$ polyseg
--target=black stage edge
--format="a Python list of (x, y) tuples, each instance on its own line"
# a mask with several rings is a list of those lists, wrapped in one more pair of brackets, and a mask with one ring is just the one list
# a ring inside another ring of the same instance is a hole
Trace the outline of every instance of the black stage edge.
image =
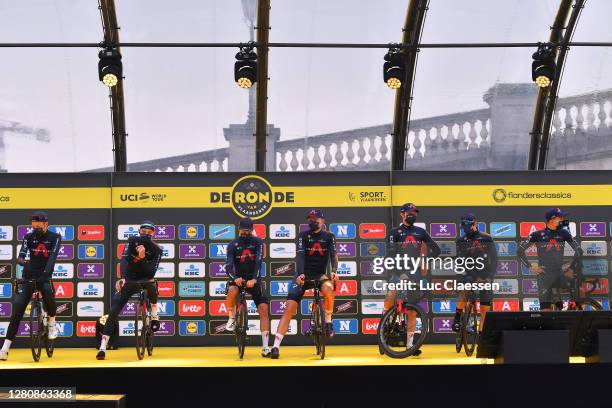
[(0, 370), (0, 383), (4, 386), (77, 386), (77, 393), (100, 393), (127, 394), (127, 407), (168, 407), (189, 406), (208, 407), (231, 406), (266, 407), (377, 407), (397, 403), (397, 407), (412, 406), (418, 402), (424, 406), (507, 407), (544, 407), (558, 403), (562, 406), (608, 406), (611, 399), (609, 386), (612, 375), (612, 364), (581, 364), (517, 365), (403, 366), (295, 367), (237, 368), (135, 368)]

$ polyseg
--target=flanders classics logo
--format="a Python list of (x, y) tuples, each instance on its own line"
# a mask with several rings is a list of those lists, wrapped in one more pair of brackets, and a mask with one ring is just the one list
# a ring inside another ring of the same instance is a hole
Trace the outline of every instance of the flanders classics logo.
[(502, 189), (495, 189), (492, 194), (494, 201), (500, 203), (506, 200), (507, 196), (506, 190)]
[(236, 181), (232, 187), (231, 193), (226, 193), (212, 192), (210, 197), (211, 203), (231, 203), (233, 210), (240, 216), (245, 217), (249, 217), (256, 220), (265, 216), (272, 209), (273, 203), (285, 202), (292, 203), (295, 201), (295, 192), (272, 192), (272, 188), (268, 181), (259, 176), (250, 175), (241, 178)]
[(526, 192), (528, 191), (520, 192), (506, 191), (505, 189), (500, 188), (493, 190), (492, 195), (495, 202), (500, 203), (504, 202), (508, 198), (513, 200), (522, 199), (572, 199), (572, 194), (567, 192), (560, 191), (556, 192), (549, 192), (545, 191), (539, 192)]
[(10, 196), (0, 196), (0, 202), (9, 202), (10, 200)]

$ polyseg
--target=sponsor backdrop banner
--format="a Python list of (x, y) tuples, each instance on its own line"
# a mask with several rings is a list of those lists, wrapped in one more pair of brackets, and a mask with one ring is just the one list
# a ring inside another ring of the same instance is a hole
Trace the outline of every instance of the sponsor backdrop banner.
[[(224, 264), (226, 244), (237, 236), (238, 218), (248, 215), (255, 220), (255, 234), (265, 240), (263, 281), (270, 298), (271, 325), (273, 334), (285, 307), (286, 292), (296, 267), (296, 237), (304, 227), (307, 210), (320, 207), (326, 215), (326, 228), (336, 234), (340, 276), (334, 314), (335, 337), (333, 344), (373, 344), (385, 293), (373, 285), (381, 277), (373, 272), (373, 258), (386, 255), (386, 238), (391, 228), (399, 224), (399, 205), (413, 201), (420, 209), (418, 221), (441, 247), (444, 256), (456, 256), (455, 242), (460, 233), (458, 220), (465, 211), (477, 214), (480, 229), (494, 235), (499, 255), (495, 279), (501, 285), (493, 300), (493, 310), (538, 310), (537, 281), (516, 260), (516, 246), (533, 231), (543, 227), (545, 210), (556, 205), (571, 213), (572, 231), (585, 250), (584, 273), (601, 278), (601, 286), (593, 296), (609, 307), (608, 273), (611, 266), (612, 172), (458, 172), (262, 173), (171, 173), (79, 174), (43, 175), (21, 174), (1, 174), (0, 216), (0, 337), (4, 336), (10, 314), (16, 253), (32, 209), (47, 209), (53, 225), (65, 235), (65, 256), (57, 262), (55, 283), (58, 288), (58, 303), (66, 315), (57, 317), (65, 326), (61, 345), (90, 347), (94, 343), (92, 325), (99, 315), (108, 312), (122, 247), (144, 218), (157, 223), (156, 239), (165, 252), (158, 272), (162, 326), (155, 343), (159, 345), (234, 345), (234, 338), (223, 329), (228, 315), (224, 300), (227, 277)], [(455, 307), (455, 292), (444, 290), (430, 294), (419, 303), (429, 313), (430, 343), (454, 342), (450, 327)], [(311, 340), (303, 336), (308, 327), (308, 313), (313, 296), (305, 296), (291, 324), (285, 344), (311, 344)], [(134, 304), (130, 301), (121, 314), (119, 328), (122, 345), (132, 345)], [(249, 330), (255, 344), (259, 344), (259, 317), (251, 301)], [(431, 270), (428, 280), (443, 281), (454, 276), (442, 270)], [(26, 345), (24, 337), (17, 344)]]
[[(17, 272), (16, 261), (24, 235), (30, 231), (30, 216), (34, 210), (45, 210), (49, 217), (50, 229), (61, 234), (62, 242), (53, 273), (53, 279), (58, 309), (56, 319), (60, 337), (56, 340), (59, 347), (93, 346), (95, 342), (95, 321), (109, 309), (111, 289), (109, 282), (111, 262), (109, 257), (111, 226), (110, 202), (111, 198), (110, 175), (106, 174), (1, 174), (0, 182), (0, 339), (5, 337), (9, 319), (14, 310), (11, 306), (15, 294), (13, 284)], [(16, 346), (29, 347), (29, 307), (17, 333)]]

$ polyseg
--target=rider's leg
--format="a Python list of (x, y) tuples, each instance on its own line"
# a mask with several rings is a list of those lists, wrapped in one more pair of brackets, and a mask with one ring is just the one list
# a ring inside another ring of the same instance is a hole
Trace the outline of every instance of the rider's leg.
[(117, 317), (131, 296), (138, 290), (134, 285), (130, 285), (127, 282), (121, 289), (121, 290), (114, 295), (111, 302), (111, 307), (104, 328), (100, 346), (100, 351), (105, 351), (108, 342), (114, 330), (114, 327), (117, 323)]
[(13, 303), (13, 309), (5, 340), (1, 350), (4, 354), (8, 352), (17, 332), (21, 320), (33, 293), (33, 289), (32, 285), (22, 283), (18, 285), (18, 292), (15, 296)]
[(262, 340), (262, 348), (265, 357), (269, 352), (269, 347), (268, 349), (269, 341), (270, 324), (269, 313), (269, 307), (268, 305), (269, 301), (267, 296), (262, 290), (261, 286), (258, 284), (249, 290), (249, 291), (257, 308), (259, 314), (260, 320), (260, 329)]
[(55, 319), (57, 308), (54, 289), (52, 284), (48, 281), (42, 283), (41, 292), (45, 306), (46, 311), (48, 316), (48, 335), (50, 340), (56, 339), (57, 335), (57, 329), (55, 323)]
[(279, 348), (283, 338), (287, 331), (291, 320), (297, 311), (298, 303), (296, 300), (288, 299), (286, 303), (286, 308), (281, 318), (275, 335), (275, 341), (272, 347)]
[(383, 314), (388, 310), (394, 305), (395, 299), (397, 292), (396, 290), (389, 290), (386, 295), (385, 298), (384, 303)]
[(228, 321), (226, 325), (226, 330), (230, 331), (234, 331), (235, 321), (235, 313), (236, 309), (235, 308), (239, 291), (238, 287), (235, 285), (230, 285), (228, 282), (228, 286), (226, 300), (226, 304), (228, 311)]
[(333, 283), (329, 280), (325, 280), (321, 285), (321, 291), (323, 295), (324, 299), (325, 317), (325, 323), (332, 323), (332, 317), (334, 306), (334, 292)]
[(457, 303), (456, 307), (455, 314), (452, 326), (452, 330), (456, 332), (458, 332), (460, 327), (460, 321), (461, 315), (466, 305), (466, 293), (462, 290), (458, 295), (457, 299)]
[(480, 290), (480, 312), (481, 318), (479, 328), (480, 333), (483, 331), (486, 315), (486, 314), (491, 308), (493, 296), (493, 290)]

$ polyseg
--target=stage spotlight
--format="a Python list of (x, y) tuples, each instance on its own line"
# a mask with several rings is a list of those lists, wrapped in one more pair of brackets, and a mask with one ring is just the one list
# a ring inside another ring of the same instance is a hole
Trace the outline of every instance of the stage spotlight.
[(257, 80), (257, 55), (254, 51), (252, 45), (247, 47), (241, 47), (240, 51), (236, 55), (236, 60), (234, 68), (234, 78), (239, 87), (245, 89), (251, 88)]
[(121, 55), (116, 48), (107, 48), (99, 52), (99, 62), (98, 66), (99, 80), (109, 87), (115, 87), (122, 77), (122, 68)]
[(538, 45), (538, 50), (533, 54), (532, 73), (532, 79), (538, 87), (544, 88), (549, 87), (554, 77), (556, 67), (554, 59), (554, 51), (553, 47), (547, 44)]
[(400, 88), (402, 84), (402, 79), (405, 72), (405, 64), (404, 55), (399, 50), (399, 48), (390, 48), (388, 53), (384, 57), (385, 62), (383, 68), (383, 79), (389, 88), (395, 90)]

